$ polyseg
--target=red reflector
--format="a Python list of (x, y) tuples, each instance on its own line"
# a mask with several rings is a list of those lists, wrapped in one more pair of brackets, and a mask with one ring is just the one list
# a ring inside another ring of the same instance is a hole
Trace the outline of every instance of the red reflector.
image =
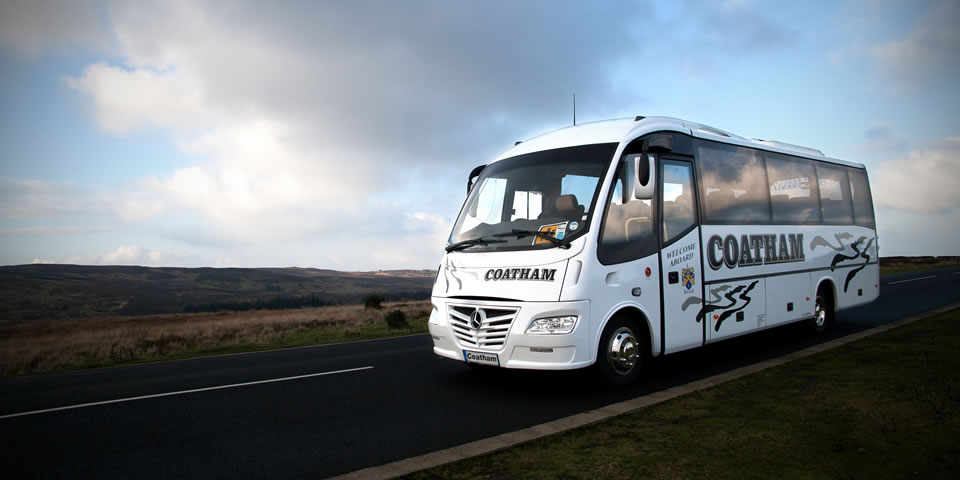
[(650, 277), (652, 272), (650, 268), (648, 266), (645, 270), (645, 275), (646, 277)]
[(810, 299), (810, 297), (806, 297), (806, 301), (809, 301)]
[(716, 314), (712, 317), (714, 317), (714, 319), (718, 319), (719, 317), (720, 316)]

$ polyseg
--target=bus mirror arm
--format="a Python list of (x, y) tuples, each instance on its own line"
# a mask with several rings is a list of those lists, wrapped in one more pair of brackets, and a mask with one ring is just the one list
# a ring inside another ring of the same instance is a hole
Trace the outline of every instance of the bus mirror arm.
[(673, 138), (671, 135), (663, 134), (650, 136), (644, 139), (641, 148), (643, 153), (654, 152), (668, 153), (673, 151)]
[(475, 180), (482, 172), (486, 165), (481, 165), (474, 168), (470, 173), (468, 177), (467, 186), (467, 194), (469, 194), (474, 184)]

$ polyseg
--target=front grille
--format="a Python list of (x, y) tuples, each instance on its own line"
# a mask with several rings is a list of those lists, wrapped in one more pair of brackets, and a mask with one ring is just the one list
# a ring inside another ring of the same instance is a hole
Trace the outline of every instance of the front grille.
[[(509, 331), (513, 321), (516, 317), (519, 309), (515, 308), (498, 308), (462, 305), (448, 305), (448, 312), (449, 321), (461, 346), (489, 350), (499, 350), (504, 346)], [(479, 328), (472, 328), (471, 323), (471, 315), (480, 310), (482, 321)]]

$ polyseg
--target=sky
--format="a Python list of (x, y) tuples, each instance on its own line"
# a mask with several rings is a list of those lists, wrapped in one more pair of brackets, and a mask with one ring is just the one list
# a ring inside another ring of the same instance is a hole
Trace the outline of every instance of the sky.
[(0, 264), (58, 263), (167, 266), (310, 267), (355, 271), (435, 267), (465, 195), (466, 175), (521, 140), (571, 124), (573, 94), (577, 94), (577, 122), (643, 115), (676, 116), (754, 138), (771, 139), (821, 149), (826, 155), (867, 165), (877, 214), (881, 255), (960, 255), (960, 87), (960, 2), (876, 0), (810, 2), (738, 1), (352, 1), (2, 1), (0, 11)]

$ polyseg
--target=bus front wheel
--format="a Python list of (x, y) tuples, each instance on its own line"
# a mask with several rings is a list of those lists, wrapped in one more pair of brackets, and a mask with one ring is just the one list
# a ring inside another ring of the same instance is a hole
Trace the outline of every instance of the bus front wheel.
[(639, 374), (645, 355), (645, 345), (637, 327), (635, 323), (624, 318), (613, 318), (606, 326), (601, 336), (596, 364), (601, 376), (610, 385), (624, 385), (635, 381)]

